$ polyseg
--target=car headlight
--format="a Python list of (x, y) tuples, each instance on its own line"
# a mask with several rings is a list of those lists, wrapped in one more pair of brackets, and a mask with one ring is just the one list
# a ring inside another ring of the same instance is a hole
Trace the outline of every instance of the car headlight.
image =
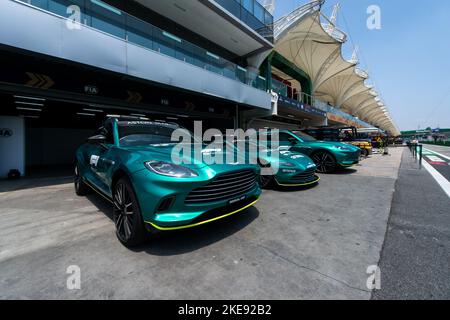
[(296, 165), (292, 163), (288, 162), (280, 162), (280, 167), (295, 167)]
[(336, 146), (335, 148), (341, 151), (353, 151), (350, 147), (342, 146)]
[(161, 161), (149, 161), (144, 164), (148, 169), (160, 175), (171, 177), (182, 178), (189, 178), (196, 177), (199, 175), (192, 170), (188, 168), (170, 163)]

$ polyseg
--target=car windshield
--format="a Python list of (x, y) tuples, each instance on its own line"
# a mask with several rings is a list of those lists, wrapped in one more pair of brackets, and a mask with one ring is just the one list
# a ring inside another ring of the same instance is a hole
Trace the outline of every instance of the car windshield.
[(118, 123), (119, 141), (121, 146), (134, 146), (149, 145), (172, 144), (177, 142), (172, 141), (172, 134), (178, 127), (174, 125), (162, 123), (146, 121), (123, 121)]
[(294, 134), (303, 141), (306, 142), (311, 142), (316, 141), (318, 140), (313, 137), (300, 131), (293, 131), (293, 135)]

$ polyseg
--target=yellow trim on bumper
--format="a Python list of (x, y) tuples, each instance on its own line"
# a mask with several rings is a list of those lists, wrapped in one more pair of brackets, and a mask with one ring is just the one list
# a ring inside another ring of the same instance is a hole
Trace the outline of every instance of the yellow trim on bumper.
[(304, 186), (308, 186), (319, 182), (322, 179), (319, 177), (318, 176), (316, 181), (315, 179), (315, 181), (303, 184), (283, 184), (279, 183), (275, 178), (276, 183), (280, 186), (291, 187)]
[(174, 227), (161, 227), (151, 222), (146, 221), (144, 222), (151, 225), (155, 228), (161, 231), (172, 231), (179, 230), (196, 227), (202, 225), (216, 221), (222, 219), (240, 212), (252, 206), (257, 203), (260, 199), (259, 197), (258, 199), (242, 208), (227, 214), (208, 220), (189, 225)]

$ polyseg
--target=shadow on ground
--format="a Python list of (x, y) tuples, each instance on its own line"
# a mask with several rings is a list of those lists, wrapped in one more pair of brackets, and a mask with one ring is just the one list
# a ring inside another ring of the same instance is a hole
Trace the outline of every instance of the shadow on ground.
[[(227, 238), (245, 228), (258, 218), (260, 213), (254, 206), (248, 209), (223, 219), (197, 227), (183, 230), (157, 233), (157, 235), (151, 235), (147, 243), (138, 247), (130, 249), (135, 252), (145, 252), (151, 255), (162, 256), (171, 256), (183, 254), (195, 251), (213, 244)], [(91, 194), (86, 197), (95, 206), (113, 222), (111, 203), (96, 194)]]
[(11, 192), (29, 189), (45, 187), (61, 185), (73, 182), (73, 178), (69, 176), (65, 177), (45, 178), (22, 178), (15, 180), (0, 180), (0, 192)]
[(335, 172), (326, 174), (329, 175), (348, 175), (356, 173), (358, 171), (357, 169), (349, 168), (338, 168)]

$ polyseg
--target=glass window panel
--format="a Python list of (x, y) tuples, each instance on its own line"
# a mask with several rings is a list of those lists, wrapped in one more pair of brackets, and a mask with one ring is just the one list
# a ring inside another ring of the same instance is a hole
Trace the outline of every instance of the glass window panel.
[(131, 16), (127, 16), (127, 29), (128, 41), (153, 50), (153, 26), (139, 19), (135, 18)]
[(237, 66), (236, 71), (237, 78), (243, 83), (246, 83), (247, 75), (247, 70), (239, 66)]
[(46, 10), (48, 9), (48, 0), (36, 0), (26, 1), (27, 0), (21, 2), (23, 2), (28, 3), (32, 5), (40, 8)]
[(266, 25), (272, 25), (273, 23), (273, 16), (267, 11), (265, 11), (265, 19), (264, 21)]
[(254, 16), (260, 21), (264, 23), (265, 17), (265, 13), (266, 11), (259, 3), (255, 3), (254, 12)]
[(240, 18), (240, 14), (241, 8), (239, 1), (240, 0), (216, 0), (217, 3), (228, 11), (232, 14), (238, 18)]
[(65, 0), (48, 0), (48, 10), (53, 13), (68, 18), (73, 18), (75, 14), (75, 9), (80, 9), (80, 20), (79, 22), (86, 25), (90, 25), (90, 18), (86, 11), (85, 0), (71, 0), (73, 1)]
[(242, 0), (242, 6), (249, 12), (253, 14), (254, 6), (254, 0)]
[(124, 14), (119, 10), (99, 0), (90, 0), (91, 12), (92, 19), (91, 22), (92, 27), (110, 34), (125, 39), (124, 18)]
[(154, 36), (153, 49), (163, 54), (168, 55), (172, 57), (175, 57), (175, 41), (164, 35), (162, 30), (154, 28)]
[(201, 68), (205, 69), (207, 64), (207, 57), (206, 53), (207, 51), (199, 47), (195, 46), (193, 48), (193, 64)]
[(194, 46), (188, 42), (182, 41), (181, 43), (175, 44), (175, 50), (176, 48), (175, 57), (178, 59), (186, 62), (192, 64), (194, 59), (193, 56)]

